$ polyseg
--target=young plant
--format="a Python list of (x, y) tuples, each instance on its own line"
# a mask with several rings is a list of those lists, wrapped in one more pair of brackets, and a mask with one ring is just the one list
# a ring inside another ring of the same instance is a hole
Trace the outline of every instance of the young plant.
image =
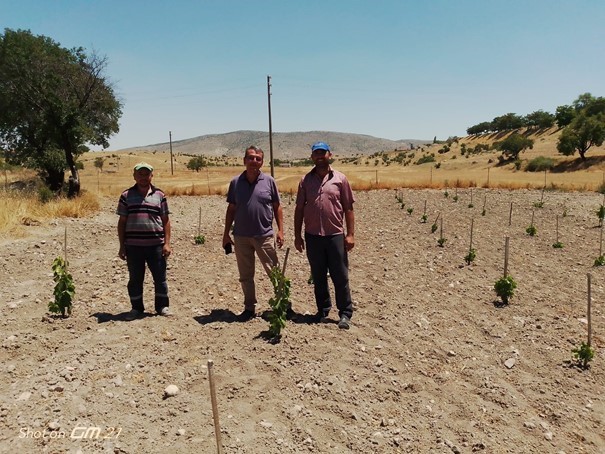
[(436, 221), (433, 225), (432, 223), (431, 229), (431, 233), (435, 233), (438, 227)]
[(194, 237), (195, 244), (205, 244), (205, 236), (200, 234)]
[(449, 193), (447, 189), (444, 191), (444, 195), (446, 199), (447, 198), (449, 197)]
[(423, 214), (421, 218), (421, 221), (422, 223), (426, 223), (428, 219), (428, 215), (427, 214)]
[(270, 279), (274, 289), (274, 297), (269, 300), (269, 304), (272, 310), (268, 317), (270, 325), (269, 331), (274, 338), (279, 338), (281, 331), (286, 326), (286, 318), (287, 312), (290, 302), (290, 280), (286, 278), (279, 267), (277, 266), (271, 268)]
[(539, 202), (534, 202), (533, 206), (536, 208), (543, 208), (544, 204), (544, 202), (542, 201), (537, 201)]
[(476, 256), (476, 251), (474, 248), (470, 248), (468, 253), (465, 257), (465, 260), (468, 265), (472, 265), (470, 264), (475, 260)]
[(494, 289), (497, 295), (501, 298), (503, 303), (506, 305), (508, 304), (510, 299), (514, 296), (514, 291), (517, 286), (517, 284), (513, 277), (509, 275), (506, 275), (497, 280), (494, 285)]
[(483, 216), (487, 215), (486, 214), (486, 210), (487, 209), (483, 208), (481, 214)]
[(594, 355), (594, 349), (589, 345), (583, 342), (580, 347), (572, 350), (573, 356), (576, 361), (578, 366), (586, 370), (589, 366), (589, 362), (593, 359)]
[(553, 243), (552, 247), (557, 249), (558, 248), (563, 248), (564, 246), (562, 245), (564, 244), (559, 241), (558, 241), (554, 243)]
[(414, 209), (411, 207), (407, 209), (408, 214), (411, 215), (413, 213)]
[(468, 204), (468, 208), (473, 208), (474, 206), (474, 204), (470, 203)]
[(453, 201), (456, 202), (457, 202), (459, 198), (458, 195), (456, 195), (453, 197)]
[(54, 301), (49, 302), (48, 308), (50, 312), (58, 314), (60, 313), (63, 317), (69, 316), (72, 311), (72, 304), (75, 294), (75, 285), (72, 276), (67, 270), (68, 263), (61, 257), (57, 257), (52, 264), (52, 268), (54, 276), (55, 285), (54, 292)]
[(601, 205), (597, 211), (596, 213), (599, 219), (599, 226), (601, 226), (605, 217), (605, 205)]
[(594, 266), (604, 266), (605, 264), (605, 257), (604, 255), (600, 255), (594, 262)]
[(446, 238), (442, 237), (440, 237), (437, 241), (437, 242), (440, 247), (444, 247), (444, 245), (447, 240)]
[(533, 236), (532, 237), (536, 235), (537, 231), (536, 227), (532, 224), (528, 227), (527, 227), (526, 232), (529, 236)]

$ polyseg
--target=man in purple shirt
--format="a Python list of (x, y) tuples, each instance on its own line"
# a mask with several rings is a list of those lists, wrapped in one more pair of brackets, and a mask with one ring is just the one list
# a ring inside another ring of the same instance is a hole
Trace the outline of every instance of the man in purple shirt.
[[(235, 252), (241, 285), (244, 295), (244, 310), (240, 315), (241, 320), (247, 320), (255, 317), (256, 299), (254, 276), (255, 272), (255, 252), (268, 275), (272, 267), (278, 266), (278, 258), (273, 243), (273, 219), (275, 218), (278, 230), (276, 237), (277, 245), (281, 248), (284, 242), (283, 221), (283, 212), (280, 202), (280, 198), (274, 178), (261, 172), (264, 156), (263, 150), (254, 146), (250, 146), (245, 150), (244, 163), (246, 170), (241, 174), (233, 178), (230, 183), (227, 199), (228, 204), (226, 215), (224, 233), (222, 243), (226, 253), (230, 252), (231, 245), (235, 244)], [(234, 242), (230, 235), (230, 228), (234, 222)]]
[[(340, 319), (338, 325), (342, 329), (349, 329), (353, 308), (349, 285), (348, 268), (348, 253), (354, 246), (354, 214), (353, 209), (354, 197), (349, 183), (344, 174), (330, 167), (331, 151), (329, 145), (323, 142), (317, 142), (312, 147), (311, 158), (316, 166), (303, 177), (298, 187), (294, 223), (295, 247), (301, 253), (306, 248), (314, 285), (314, 292), (318, 311), (317, 320), (321, 322), (327, 321), (331, 305), (327, 276), (329, 271), (335, 290), (335, 297)], [(303, 220), (305, 227), (304, 241), (301, 235)]]

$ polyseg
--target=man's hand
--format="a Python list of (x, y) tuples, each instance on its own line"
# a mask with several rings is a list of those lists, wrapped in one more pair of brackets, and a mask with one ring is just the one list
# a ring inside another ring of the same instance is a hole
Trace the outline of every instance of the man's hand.
[(344, 239), (345, 247), (346, 251), (351, 251), (353, 248), (355, 244), (354, 237), (353, 235), (346, 235)]
[(162, 248), (162, 256), (166, 258), (170, 256), (172, 251), (170, 245), (168, 244), (164, 244)]
[(118, 255), (120, 259), (125, 260), (126, 260), (126, 250), (124, 245), (120, 246), (120, 247)]
[(302, 238), (303, 237), (297, 237), (294, 242), (296, 250), (301, 253), (304, 249), (305, 248), (304, 241)]
[(283, 232), (278, 231), (276, 237), (276, 242), (278, 247), (281, 248), (284, 244), (284, 236)]

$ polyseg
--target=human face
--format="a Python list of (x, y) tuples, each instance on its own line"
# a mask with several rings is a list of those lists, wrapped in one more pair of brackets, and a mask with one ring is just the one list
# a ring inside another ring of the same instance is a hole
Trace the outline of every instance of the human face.
[(331, 153), (325, 150), (317, 149), (311, 153), (311, 158), (316, 166), (320, 168), (325, 168), (329, 167), (329, 161), (331, 157)]
[(264, 156), (262, 152), (257, 150), (250, 149), (246, 151), (244, 159), (244, 163), (247, 171), (257, 171), (261, 168), (263, 164)]
[(137, 186), (144, 188), (148, 188), (150, 186), (153, 174), (149, 169), (141, 168), (143, 169), (135, 170), (133, 175), (136, 182)]

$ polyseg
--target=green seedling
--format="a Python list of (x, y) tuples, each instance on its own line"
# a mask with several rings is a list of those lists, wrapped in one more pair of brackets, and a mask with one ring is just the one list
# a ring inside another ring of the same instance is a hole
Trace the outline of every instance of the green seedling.
[(286, 318), (287, 312), (290, 302), (290, 280), (286, 278), (281, 270), (277, 265), (271, 269), (270, 275), (270, 279), (274, 289), (274, 297), (269, 300), (269, 304), (272, 310), (268, 317), (270, 325), (269, 331), (274, 338), (279, 338), (282, 330), (286, 324)]
[(484, 207), (481, 213), (482, 216), (485, 216), (486, 214), (486, 210)]
[(532, 205), (536, 208), (543, 208), (544, 204), (544, 202), (542, 201), (538, 201), (540, 202), (536, 202)]
[(437, 229), (438, 228), (437, 223), (434, 223), (431, 227), (431, 233), (435, 233)]
[(411, 207), (407, 209), (407, 212), (410, 216), (413, 212), (415, 210)]
[(507, 305), (514, 295), (514, 291), (517, 286), (517, 284), (513, 277), (509, 275), (506, 275), (497, 280), (494, 285), (494, 289), (498, 297), (500, 297), (505, 305)]
[(48, 308), (50, 312), (58, 314), (60, 313), (63, 317), (69, 316), (72, 311), (72, 303), (75, 296), (75, 285), (72, 276), (67, 270), (68, 262), (61, 257), (57, 257), (52, 264), (55, 285), (54, 292), (54, 301), (49, 302)]
[(446, 238), (442, 237), (440, 237), (437, 241), (437, 242), (440, 247), (444, 247), (444, 245), (447, 240)]
[(594, 355), (594, 349), (589, 345), (583, 342), (580, 347), (572, 350), (573, 356), (576, 361), (578, 366), (586, 370), (589, 366), (589, 362), (593, 359)]
[(445, 198), (448, 198), (449, 197), (449, 193), (448, 190), (445, 190), (444, 194)]
[(594, 262), (594, 266), (604, 266), (605, 264), (605, 257), (604, 255), (600, 255)]
[(469, 265), (475, 260), (476, 256), (476, 251), (474, 248), (470, 248), (468, 253), (465, 257), (465, 260), (468, 265)]
[(553, 243), (552, 247), (556, 249), (560, 248), (564, 248), (563, 243), (559, 242), (561, 241), (556, 241), (558, 242)]
[(424, 223), (426, 223), (428, 219), (428, 215), (424, 214), (423, 214), (421, 218), (421, 222)]
[(195, 244), (205, 244), (205, 236), (203, 235), (198, 235), (194, 237)]
[(472, 208), (475, 206), (471, 203), (469, 203), (468, 206), (468, 208)]
[(459, 198), (457, 195), (455, 195), (452, 200), (455, 202), (457, 202)]
[(534, 225), (530, 225), (526, 230), (526, 232), (529, 236), (533, 236), (532, 237), (536, 235), (537, 231), (536, 227)]

